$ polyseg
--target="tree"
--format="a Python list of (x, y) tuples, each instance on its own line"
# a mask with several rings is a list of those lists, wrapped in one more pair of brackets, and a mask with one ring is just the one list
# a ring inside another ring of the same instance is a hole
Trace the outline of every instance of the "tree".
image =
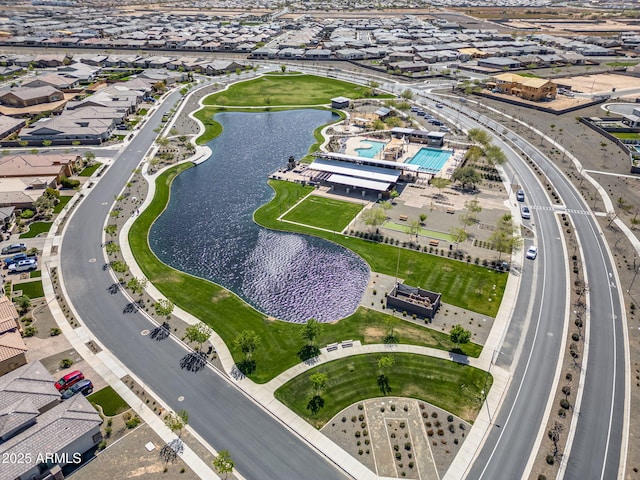
[(223, 475), (226, 480), (227, 475), (233, 471), (235, 465), (230, 455), (228, 450), (221, 450), (212, 462), (213, 465), (217, 472)]
[(368, 85), (371, 89), (371, 92), (372, 96), (376, 96), (377, 94), (376, 89), (380, 87), (380, 85), (378, 82), (374, 81), (370, 81), (369, 80)]
[[(470, 221), (469, 226), (478, 221), (478, 214), (482, 211), (482, 207), (479, 201), (475, 199), (465, 202), (465, 208), (467, 212), (467, 217)], [(466, 224), (467, 222), (462, 221)]]
[(383, 338), (383, 343), (388, 344), (394, 344), (399, 342), (398, 336), (395, 333), (395, 328), (398, 324), (400, 320), (396, 317), (392, 315), (388, 315), (384, 317), (384, 322), (387, 329), (386, 335), (384, 339)]
[(312, 374), (309, 378), (314, 389), (316, 395), (321, 395), (325, 388), (328, 380), (328, 375), (324, 373), (318, 373)]
[(167, 299), (159, 299), (154, 305), (155, 311), (158, 316), (166, 317), (170, 316), (174, 308), (174, 303)]
[(134, 294), (142, 295), (146, 287), (148, 282), (146, 278), (140, 278), (132, 277), (127, 284), (127, 288)]
[(390, 194), (392, 204), (394, 204), (396, 199), (400, 196), (399, 191), (398, 193), (395, 189), (391, 191)]
[(321, 329), (321, 324), (316, 319), (312, 318), (307, 321), (307, 322), (304, 326), (301, 334), (302, 338), (307, 341), (308, 345), (312, 346), (315, 340), (319, 334)]
[(425, 222), (427, 218), (427, 215), (425, 213), (421, 213), (419, 216), (420, 223), (422, 226)]
[(476, 169), (470, 166), (462, 166), (455, 170), (451, 177), (452, 180), (460, 182), (465, 189), (468, 186), (472, 187), (472, 189), (475, 189), (477, 184), (481, 182), (482, 178), (480, 174), (476, 171)]
[(377, 207), (373, 207), (362, 212), (361, 219), (368, 228), (369, 226), (371, 230), (374, 230), (385, 222), (387, 217), (385, 211), (381, 208)]
[(439, 190), (439, 195), (442, 195), (442, 189), (446, 188), (447, 187), (451, 184), (451, 180), (445, 178), (439, 177), (435, 177), (430, 180), (430, 184)]
[(391, 355), (385, 355), (378, 360), (378, 368), (379, 372), (377, 380), (378, 385), (383, 395), (390, 393), (392, 389), (389, 384), (388, 378), (386, 375), (387, 370), (395, 365), (395, 358)]
[(281, 64), (283, 65), (280, 65), (281, 72), (284, 73), (286, 72), (287, 66), (285, 64)]
[(393, 207), (390, 201), (386, 200), (379, 203), (380, 208), (382, 208), (385, 212), (393, 208)]
[(450, 334), (450, 338), (453, 343), (455, 343), (457, 350), (461, 344), (465, 344), (469, 342), (471, 337), (471, 332), (465, 329), (460, 325), (456, 325), (451, 328)]
[(164, 423), (173, 433), (177, 433), (178, 437), (180, 437), (183, 429), (188, 423), (189, 415), (186, 410), (181, 410), (175, 413), (171, 413), (167, 414), (164, 418)]
[(14, 300), (19, 310), (20, 314), (24, 314), (28, 311), (31, 306), (31, 302), (30, 297), (26, 295), (21, 295), (23, 296), (18, 297)]
[(37, 211), (45, 216), (49, 214), (54, 207), (57, 201), (57, 197), (51, 197), (45, 193), (36, 200), (33, 204)]
[(111, 237), (116, 234), (118, 228), (116, 224), (108, 224), (104, 229), (105, 233)]
[(127, 266), (125, 262), (121, 261), (113, 261), (109, 263), (113, 271), (117, 273), (123, 273), (127, 271)]
[(185, 337), (189, 342), (198, 343), (196, 350), (202, 350), (202, 344), (206, 342), (209, 338), (213, 332), (207, 325), (202, 322), (198, 322), (197, 324), (193, 325), (189, 325), (185, 330)]
[(467, 240), (469, 236), (469, 234), (467, 233), (465, 228), (456, 227), (452, 227), (450, 231), (450, 232), (453, 237), (456, 244), (456, 251), (458, 248), (459, 243), (463, 242)]
[(490, 144), (491, 138), (487, 131), (479, 128), (473, 128), (468, 131), (467, 137), (469, 141), (475, 144), (479, 144), (485, 147)]
[(42, 144), (44, 147), (48, 147), (52, 145), (52, 140), (44, 140), (43, 139)]
[(108, 255), (114, 254), (120, 252), (120, 248), (118, 244), (114, 243), (107, 243), (105, 247), (105, 249)]
[(85, 154), (85, 161), (87, 165), (92, 165), (96, 157), (94, 153), (90, 151), (87, 151)]
[(373, 120), (370, 125), (371, 129), (375, 131), (378, 131), (383, 130), (386, 128), (385, 124), (380, 118)]
[(411, 239), (415, 236), (416, 240), (417, 243), (419, 235), (419, 234), (421, 226), (421, 222), (417, 219), (413, 219), (408, 222), (408, 232)]
[(505, 214), (500, 218), (496, 224), (496, 228), (490, 236), (489, 240), (499, 252), (499, 260), (502, 253), (509, 253), (520, 248), (523, 242), (521, 237), (517, 233), (517, 228), (510, 214)]
[(244, 360), (238, 364), (238, 368), (245, 374), (252, 373), (255, 369), (255, 362), (252, 357), (259, 345), (260, 339), (256, 333), (252, 330), (244, 330), (235, 338), (233, 343), (236, 350), (240, 350), (245, 356)]
[(505, 154), (499, 146), (493, 145), (487, 145), (484, 152), (488, 163), (491, 165), (499, 164), (500, 166), (506, 162), (507, 158)]
[(404, 100), (409, 100), (413, 99), (414, 95), (412, 91), (410, 89), (406, 89), (402, 91), (401, 96)]

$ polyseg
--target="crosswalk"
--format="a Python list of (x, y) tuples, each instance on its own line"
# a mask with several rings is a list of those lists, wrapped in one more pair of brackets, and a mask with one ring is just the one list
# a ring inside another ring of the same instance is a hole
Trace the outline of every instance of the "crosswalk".
[(583, 215), (591, 215), (592, 212), (586, 210), (572, 209), (568, 209), (563, 206), (546, 206), (532, 205), (528, 207), (532, 209), (532, 210), (551, 211), (558, 213), (574, 214)]

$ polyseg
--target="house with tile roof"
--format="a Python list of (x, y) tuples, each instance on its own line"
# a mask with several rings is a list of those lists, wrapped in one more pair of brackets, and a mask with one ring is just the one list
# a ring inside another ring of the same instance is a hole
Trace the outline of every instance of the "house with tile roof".
[(12, 89), (8, 91), (0, 93), (0, 104), (12, 107), (26, 107), (40, 104), (57, 102), (65, 99), (62, 92), (50, 85), (32, 88), (24, 87)]
[[(0, 480), (41, 480), (45, 478), (62, 478), (53, 476), (65, 465), (82, 461), (82, 454), (94, 447), (103, 438), (99, 429), (103, 419), (84, 396), (79, 394), (61, 402), (59, 393), (54, 386), (54, 379), (40, 362), (36, 361), (21, 367), (0, 377), (0, 458), (20, 458), (24, 461), (4, 464), (0, 472)], [(43, 454), (49, 454), (48, 458)]]
[(539, 101), (551, 98), (555, 98), (557, 91), (557, 85), (550, 80), (542, 78), (526, 77), (511, 73), (505, 73), (491, 77), (491, 81), (486, 83), (488, 88), (492, 88), (498, 92), (516, 96), (528, 100), (535, 101)]
[(19, 317), (18, 313), (13, 303), (5, 294), (0, 297), (0, 376), (19, 368), (27, 363), (26, 356), (27, 348), (22, 338), (20, 325), (18, 321)]

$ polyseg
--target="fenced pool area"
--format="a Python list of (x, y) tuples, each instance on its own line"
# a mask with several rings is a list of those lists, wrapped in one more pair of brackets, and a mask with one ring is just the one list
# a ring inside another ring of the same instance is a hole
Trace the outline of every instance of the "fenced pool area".
[(441, 170), (453, 152), (452, 150), (443, 150), (426, 147), (422, 147), (416, 153), (407, 163), (412, 164), (419, 165), (419, 171), (437, 174)]

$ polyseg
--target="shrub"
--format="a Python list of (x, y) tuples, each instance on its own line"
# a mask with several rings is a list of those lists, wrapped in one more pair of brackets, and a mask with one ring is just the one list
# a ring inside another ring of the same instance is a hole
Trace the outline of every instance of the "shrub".
[(564, 398), (560, 400), (560, 406), (564, 409), (566, 410), (570, 408), (570, 404), (568, 400)]
[(30, 337), (34, 336), (37, 332), (38, 331), (36, 327), (29, 326), (24, 329), (24, 336), (26, 337)]
[(357, 420), (357, 417), (355, 415), (351, 417), (351, 420), (354, 424)]
[(411, 451), (411, 444), (410, 442), (406, 442), (404, 446), (405, 450), (409, 451), (410, 449)]
[(136, 427), (141, 423), (141, 419), (136, 415), (126, 422), (126, 425), (127, 429), (132, 429)]
[(60, 182), (63, 188), (67, 188), (74, 189), (80, 186), (80, 180), (70, 179), (66, 177), (61, 177)]
[(546, 460), (547, 464), (552, 465), (554, 464), (554, 456), (549, 454), (549, 455), (546, 456)]
[(396, 406), (393, 404), (390, 405), (391, 411), (395, 411), (396, 410)]
[(20, 215), (21, 220), (22, 219), (28, 219), (32, 218), (35, 214), (34, 210), (26, 209), (25, 210), (24, 209)]
[(449, 422), (453, 422), (454, 419), (453, 415), (448, 415), (447, 417), (447, 421)]
[(58, 327), (54, 327), (50, 329), (50, 335), (52, 336), (56, 336), (61, 334), (62, 333), (61, 329), (57, 328)]
[(62, 359), (59, 364), (60, 368), (65, 369), (71, 367), (73, 364), (74, 363), (72, 359), (66, 358)]

